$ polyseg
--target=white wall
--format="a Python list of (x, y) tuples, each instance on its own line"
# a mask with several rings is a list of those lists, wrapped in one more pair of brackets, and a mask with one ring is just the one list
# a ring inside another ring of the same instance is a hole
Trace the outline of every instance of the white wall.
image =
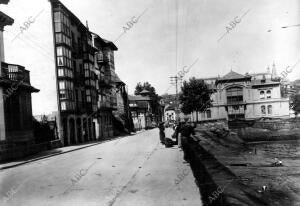
[[(32, 93), (32, 106), (34, 115), (45, 114), (49, 114), (54, 111), (58, 111), (56, 88), (55, 65), (53, 42), (52, 24), (51, 15), (51, 6), (49, 0), (31, 0), (27, 1), (19, 0), (13, 0), (15, 1), (10, 1), (8, 5), (5, 5), (5, 13), (10, 14), (17, 14), (11, 18), (14, 18), (15, 22), (12, 26), (6, 27), (5, 38), (4, 36), (5, 43), (6, 61), (9, 63), (20, 64), (30, 71), (30, 77), (32, 86), (40, 89), (40, 93)], [(20, 37), (13, 40), (20, 31), (20, 27), (27, 21), (30, 16), (32, 20), (38, 13), (39, 15), (31, 25), (18, 36)]]

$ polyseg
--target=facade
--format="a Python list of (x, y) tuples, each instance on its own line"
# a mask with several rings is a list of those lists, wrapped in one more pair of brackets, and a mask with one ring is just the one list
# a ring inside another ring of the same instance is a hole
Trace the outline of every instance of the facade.
[(150, 114), (152, 113), (150, 104), (151, 100), (150, 97), (146, 96), (138, 95), (134, 96), (130, 95), (128, 96), (129, 100), (129, 106), (131, 114), (133, 120), (134, 128), (137, 130), (145, 129), (151, 126), (151, 122)]
[(92, 35), (88, 28), (82, 24), (78, 18), (71, 12), (59, 1), (51, 0), (53, 24), (54, 47), (56, 63), (55, 62), (58, 112), (58, 123), (59, 137), (62, 141), (64, 145), (68, 145), (86, 141), (95, 140), (95, 128), (94, 119), (97, 112), (97, 101), (96, 80), (94, 56), (96, 50), (92, 44)]
[(93, 45), (97, 50), (95, 54), (95, 68), (97, 75), (97, 79), (96, 83), (97, 87), (98, 103), (97, 108), (98, 110), (96, 128), (97, 126), (97, 138), (105, 138), (113, 136), (113, 127), (112, 123), (113, 111), (117, 110), (117, 98), (115, 93), (116, 87), (115, 79), (116, 79), (114, 60), (114, 52), (118, 49), (113, 43), (102, 38), (97, 35), (98, 34), (92, 33), (93, 41)]
[(5, 127), (5, 131), (6, 135), (4, 140), (9, 143), (16, 144), (30, 144), (34, 143), (33, 126), (33, 122), (31, 97), (31, 93), (40, 91), (31, 86), (30, 82), (30, 78), (29, 71), (22, 66), (13, 64), (8, 64), (2, 61), (1, 66), (1, 77), (0, 84), (4, 89), (3, 100), (4, 98), (4, 109)]
[[(4, 50), (4, 44), (3, 35), (4, 27), (8, 25), (12, 25), (14, 21), (13, 19), (0, 11), (0, 76), (2, 76), (2, 72), (1, 63), (5, 61)], [(4, 109), (4, 95), (3, 97), (4, 92), (4, 88), (0, 85), (0, 141), (4, 141), (6, 138), (5, 128)], [(7, 4), (8, 2), (8, 0), (4, 1), (0, 1), (0, 4)]]
[[(232, 71), (223, 77), (209, 78), (208, 80), (204, 79), (210, 86), (214, 92), (211, 98), (212, 100), (212, 107), (208, 108), (205, 112), (198, 113), (198, 120), (201, 121), (224, 119), (230, 120), (239, 119), (251, 120), (263, 117), (276, 118), (289, 118), (289, 98), (283, 97), (281, 90), (281, 84), (279, 80), (273, 76), (274, 72), (270, 73), (270, 72), (255, 74), (251, 74), (242, 75)], [(196, 114), (195, 112), (191, 114), (192, 121), (196, 121)]]
[(76, 144), (78, 143), (106, 138), (113, 136), (113, 112), (117, 110), (117, 88), (114, 58), (114, 51), (118, 50), (113, 42), (103, 39), (97, 34), (90, 31), (88, 26), (81, 23), (79, 19), (58, 0), (50, 0), (52, 17), (54, 48), (56, 61), (55, 65), (57, 100), (57, 117), (59, 136), (64, 145)]
[[(129, 101), (127, 89), (126, 84), (119, 78), (117, 74), (116, 75), (115, 83), (116, 88), (117, 106), (117, 110), (113, 112), (114, 117), (119, 120), (122, 124), (124, 128), (124, 131), (122, 132), (126, 132), (129, 133), (134, 131), (133, 121), (131, 115), (129, 108)], [(114, 128), (114, 130), (118, 130), (118, 128)]]
[(175, 105), (168, 105), (165, 107), (164, 114), (164, 118), (166, 122), (172, 122), (176, 121), (176, 118)]

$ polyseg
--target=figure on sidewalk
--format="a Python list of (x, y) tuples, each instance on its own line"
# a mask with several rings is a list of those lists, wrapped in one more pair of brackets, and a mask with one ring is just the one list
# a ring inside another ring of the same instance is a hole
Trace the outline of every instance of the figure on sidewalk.
[(175, 126), (173, 137), (175, 140), (175, 144), (179, 144), (178, 145), (178, 147), (181, 147), (181, 145), (179, 145), (180, 141), (179, 143), (179, 133), (181, 132), (182, 122), (178, 122)]
[(165, 127), (163, 122), (160, 122), (159, 125), (159, 130), (160, 142), (163, 144), (165, 144), (165, 134), (164, 130), (165, 132)]
[(192, 142), (192, 134), (194, 137), (195, 133), (195, 129), (194, 131), (195, 126), (192, 126), (191, 123), (188, 122), (188, 119), (185, 119), (185, 122), (183, 126), (182, 126), (180, 131), (181, 135), (181, 144), (184, 154), (184, 160), (187, 162), (191, 161), (190, 160), (190, 152), (188, 144)]

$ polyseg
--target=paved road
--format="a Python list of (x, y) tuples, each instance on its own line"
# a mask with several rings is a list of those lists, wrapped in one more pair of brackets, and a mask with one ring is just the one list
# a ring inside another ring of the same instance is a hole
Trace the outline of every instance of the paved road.
[[(84, 206), (82, 205), (113, 206), (139, 205), (152, 206), (185, 205), (192, 206), (194, 205), (201, 206), (199, 191), (194, 181), (194, 178), (188, 164), (183, 164), (182, 153), (177, 147), (171, 148), (165, 148), (159, 144), (158, 129), (155, 129), (102, 144), (41, 160), (13, 168), (0, 171), (0, 205), (32, 206), (61, 205)], [(167, 130), (167, 136), (170, 136), (170, 130)]]

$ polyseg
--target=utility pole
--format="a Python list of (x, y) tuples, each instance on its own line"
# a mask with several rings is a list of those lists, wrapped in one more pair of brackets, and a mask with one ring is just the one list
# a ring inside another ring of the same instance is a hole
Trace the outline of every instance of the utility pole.
[(175, 85), (176, 89), (176, 97), (175, 102), (176, 108), (175, 107), (176, 120), (177, 124), (179, 120), (179, 101), (178, 88), (178, 84), (182, 79), (182, 77), (175, 75), (177, 76), (171, 76), (170, 78), (172, 86), (173, 85)]

